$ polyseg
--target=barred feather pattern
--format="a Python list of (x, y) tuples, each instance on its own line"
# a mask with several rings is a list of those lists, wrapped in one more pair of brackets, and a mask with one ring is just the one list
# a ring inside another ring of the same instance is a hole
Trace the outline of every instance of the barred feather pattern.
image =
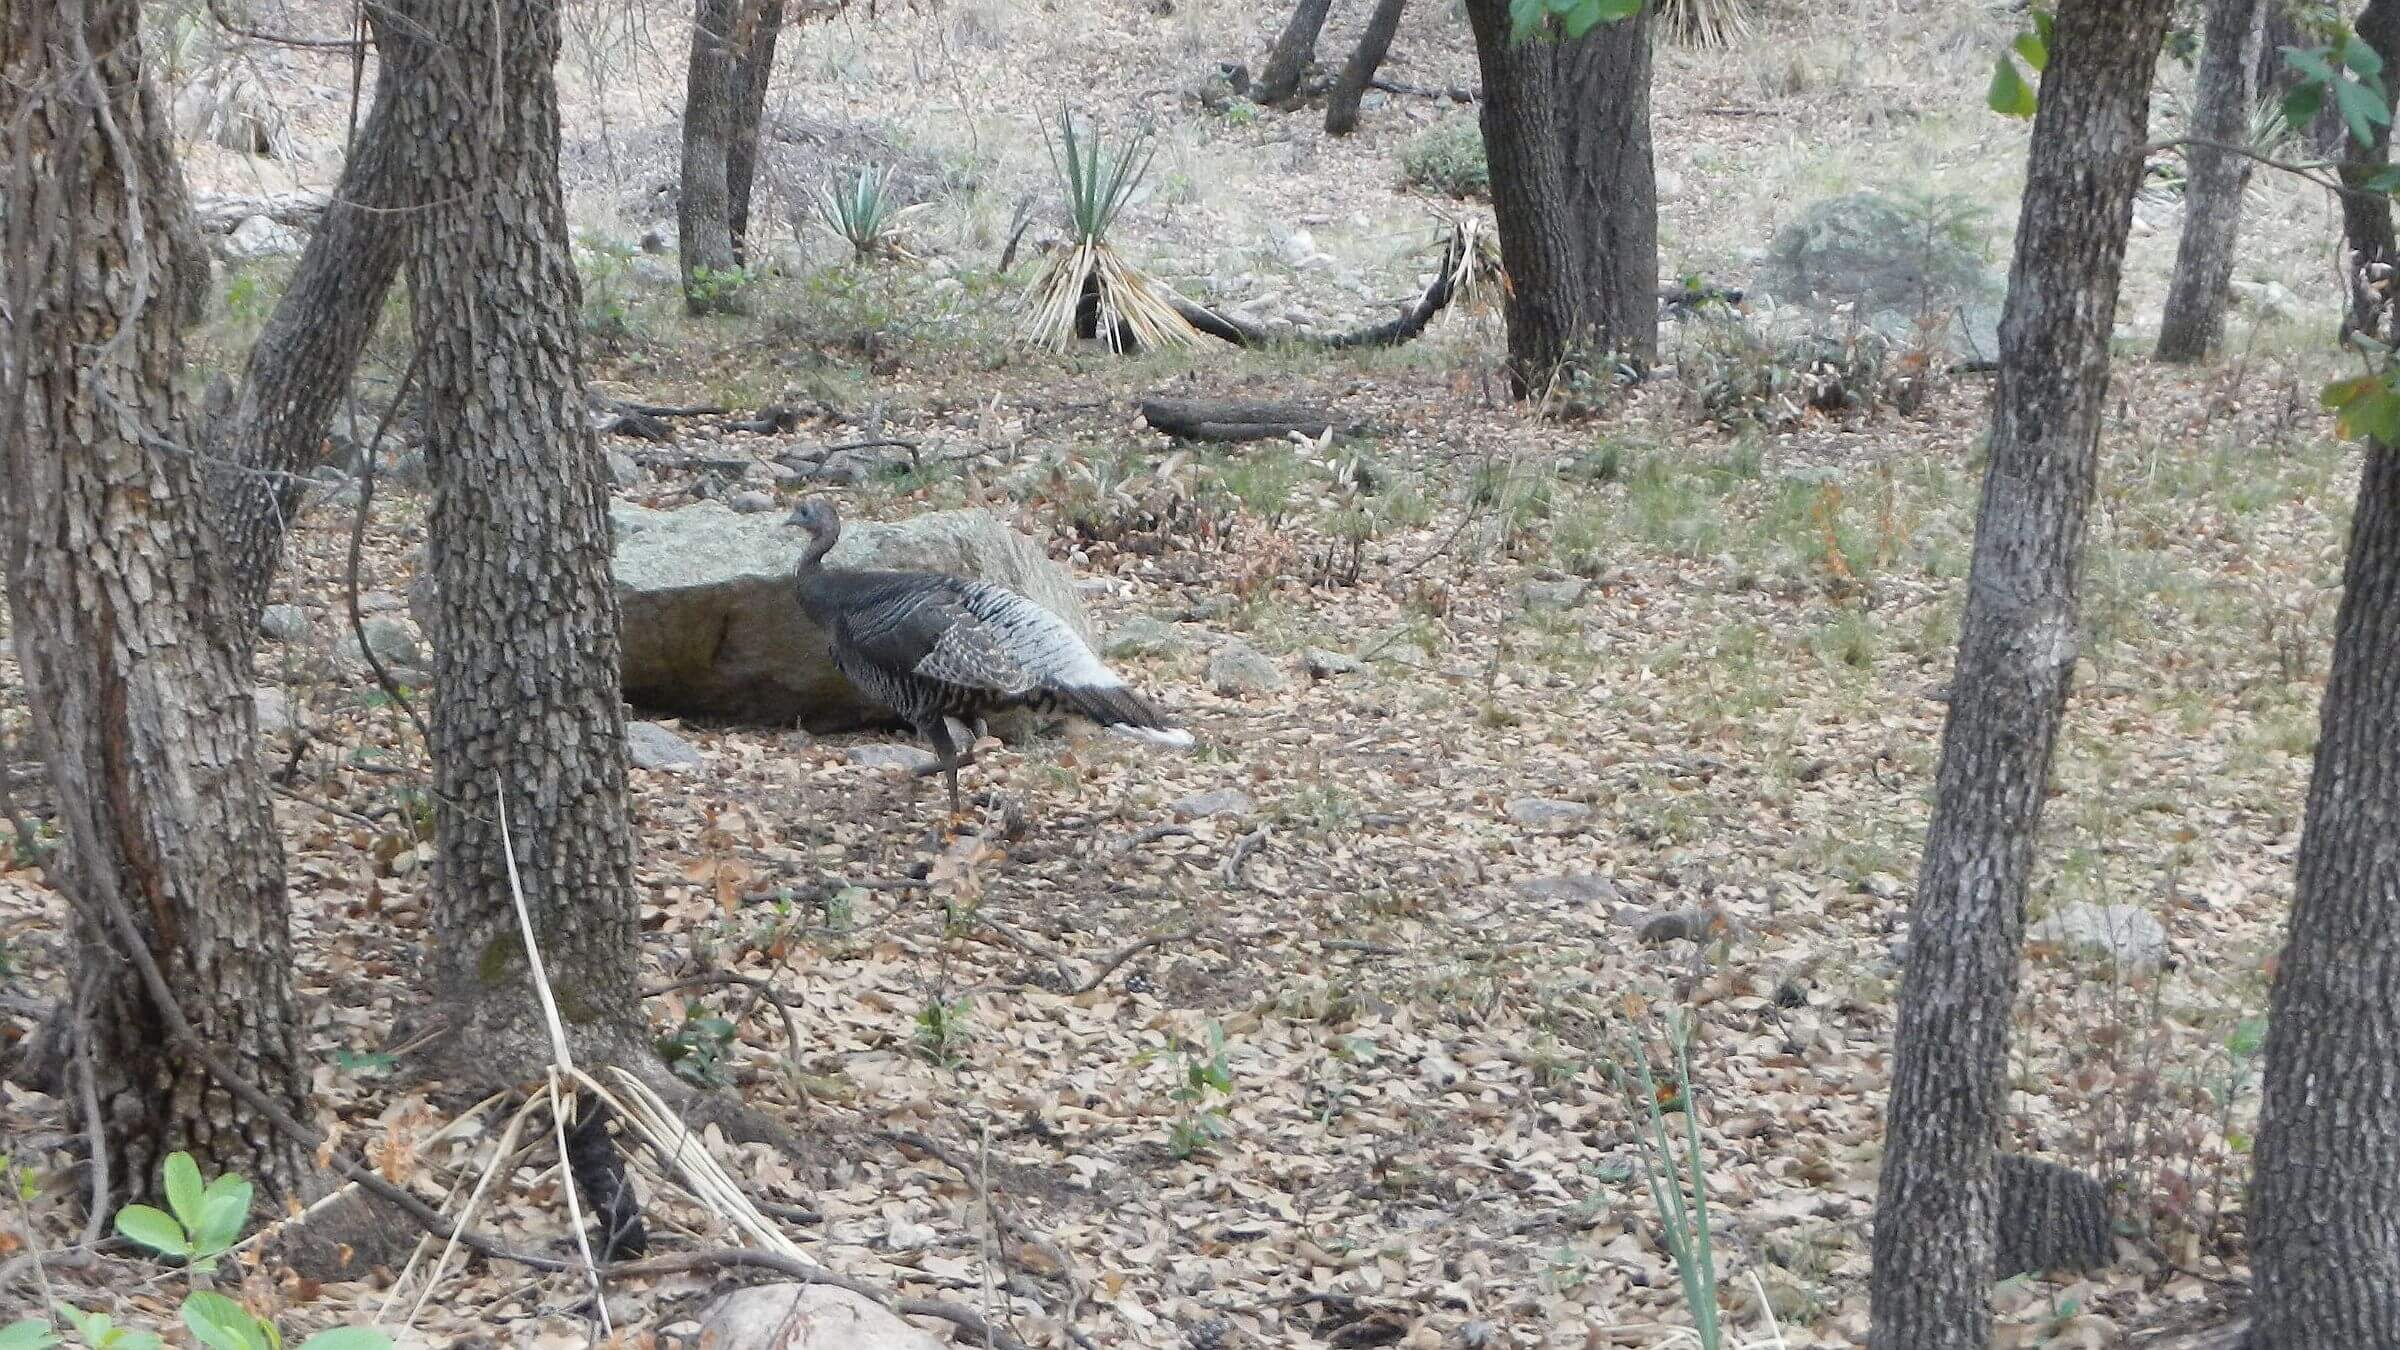
[(967, 721), (1016, 706), (1073, 715), (1156, 744), (1191, 745), (1190, 733), (1171, 728), (1158, 710), (1125, 684), (1064, 621), (1032, 600), (1004, 586), (923, 572), (816, 572), (800, 578), (801, 599), (812, 616), (831, 633), (835, 665), (861, 691), (920, 728), (948, 716)]

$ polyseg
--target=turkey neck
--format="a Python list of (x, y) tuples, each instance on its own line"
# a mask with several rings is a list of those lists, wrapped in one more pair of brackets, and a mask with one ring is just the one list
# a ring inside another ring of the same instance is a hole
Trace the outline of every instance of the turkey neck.
[(802, 555), (796, 567), (795, 578), (803, 609), (819, 624), (830, 623), (832, 606), (825, 592), (830, 577), (823, 567), (823, 560), (837, 542), (839, 530), (838, 523), (834, 528), (812, 533), (811, 543)]

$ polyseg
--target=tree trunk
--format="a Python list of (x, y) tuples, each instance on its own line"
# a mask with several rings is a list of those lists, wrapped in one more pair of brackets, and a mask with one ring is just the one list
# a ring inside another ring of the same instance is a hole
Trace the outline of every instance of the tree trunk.
[(761, 129), (779, 38), (785, 15), (785, 0), (741, 0), (743, 17), (737, 37), (738, 60), (734, 63), (733, 123), (729, 140), (727, 168), (728, 219), (732, 253), (737, 263), (747, 262), (747, 238)]
[(1346, 135), (1355, 130), (1363, 94), (1383, 61), (1398, 27), (1405, 0), (1378, 0), (1358, 43), (1333, 85), (1328, 98), (1325, 127), (1329, 134)]
[(2251, 1350), (2400, 1345), (2400, 446), (2372, 445), (2359, 493), (2297, 869), (2295, 905), (2273, 989), (2250, 1237), (2255, 1288)]
[(1316, 45), (1330, 8), (1331, 0), (1297, 0), (1294, 12), (1274, 45), (1260, 79), (1253, 85), (1253, 99), (1263, 106), (1274, 106), (1290, 101), (1296, 94), (1304, 71), (1313, 59)]
[[(2391, 129), (2388, 123), (2374, 126), (2371, 143), (2363, 146), (2344, 129), (2337, 155), (2343, 162), (2341, 177), (2352, 190), (2341, 193), (2346, 261), (2344, 276), (2349, 295), (2343, 332), (2375, 330), (2382, 301), (2362, 281), (2362, 273), (2373, 266), (2400, 262), (2396, 255), (2393, 219), (2387, 194), (2367, 189), (2362, 185), (2390, 162)], [(2400, 0), (2367, 0), (2354, 30), (2382, 59), (2388, 73), (2400, 68)], [(2386, 81), (2393, 94), (2400, 95), (2400, 77)]]
[(1644, 363), (1656, 354), (1656, 203), (1649, 137), (1649, 6), (1629, 20), (1596, 26), (1579, 39), (1510, 41), (1509, 0), (1467, 0), (1484, 90), (1480, 116), (1492, 184), (1496, 228), (1511, 288), (1505, 307), (1512, 386), (1519, 398), (1541, 395), (1563, 374), (1610, 353)]
[(1583, 277), (1597, 349), (1643, 369), (1656, 360), (1659, 286), (1656, 195), (1651, 132), (1652, 5), (1645, 4), (1631, 19), (1595, 27), (1580, 40), (1557, 45), (1554, 86), (1568, 219), (1578, 231), (1587, 257)]
[(394, 7), (442, 50), (488, 53), (495, 69), (429, 60), (407, 74), (411, 153), (426, 207), (409, 258), (433, 494), (426, 535), (438, 598), (430, 635), (438, 690), (429, 726), (439, 815), (427, 974), (449, 1017), (453, 1066), (486, 1082), (526, 1073), (549, 1058), (501, 849), (504, 808), (543, 964), (571, 1030), (604, 1057), (632, 1054), (637, 1021), (632, 840), (627, 812), (618, 607), (610, 577), (604, 465), (586, 418), (577, 314), (580, 305), (558, 175), (559, 127), (553, 68), (561, 40), (557, 7), (537, 0), (495, 8), (481, 0), (405, 0)]
[(735, 312), (738, 308), (728, 168), (736, 129), (736, 85), (732, 38), (739, 0), (697, 0), (689, 59), (678, 209), (678, 230), (681, 278), (689, 314)]
[(226, 608), (201, 507), (201, 473), (187, 452), (176, 381), (181, 359), (165, 208), (183, 199), (157, 120), (147, 115), (137, 6), (128, 0), (13, 5), (0, 18), (0, 123), (18, 196), (7, 215), (7, 309), (16, 318), (0, 348), (0, 498), (17, 653), (64, 840), (49, 876), (71, 903), (81, 959), (75, 978), (113, 1174), (134, 1195), (154, 1194), (164, 1153), (188, 1149), (209, 1171), (239, 1170), (271, 1197), (300, 1197), (301, 1153), (170, 1044), (159, 1007), (125, 955), (122, 924), (134, 925), (185, 1018), (216, 1055), (299, 1117), (308, 1114), (293, 1005), (282, 852), (260, 763), (244, 652), (221, 639)]
[[(2211, 145), (2195, 144), (2186, 149), (2185, 217), (2155, 355), (2161, 361), (2192, 362), (2211, 356), (2221, 344), (2242, 205), (2252, 166), (2250, 157)], [(2197, 101), (2188, 131), (2195, 139), (2233, 145), (2247, 144), (2254, 97), (2251, 77), (2265, 17), (2266, 0), (2208, 0), (2202, 58), (2196, 78)]]
[(2151, 79), (2170, 0), (2070, 0), (2060, 5), (2034, 127), (2000, 343), (1990, 448), (1937, 787), (1910, 924), (1873, 1245), (1871, 1346), (1879, 1350), (1985, 1350), (1990, 1332), (1986, 1293), (1994, 1265), (1997, 1135), (2004, 1096), (2006, 1037), (2018, 975), (2025, 895), (2038, 821), (2077, 647), (2077, 581), (2109, 374), (2109, 343), (2133, 198), (2141, 178)]
[(378, 324), (407, 247), (410, 220), (401, 173), (401, 125), (395, 67), (409, 64), (398, 45), (414, 39), (378, 22), (379, 62), (374, 102), (336, 187), (280, 300), (250, 353), (244, 380), (227, 415), (213, 419), (203, 434), (217, 464), (210, 472), (209, 498), (224, 549), (238, 639), (247, 646), (273, 581), (289, 525), (299, 510), (307, 472), (320, 462), (334, 413), (350, 389), (357, 366)]

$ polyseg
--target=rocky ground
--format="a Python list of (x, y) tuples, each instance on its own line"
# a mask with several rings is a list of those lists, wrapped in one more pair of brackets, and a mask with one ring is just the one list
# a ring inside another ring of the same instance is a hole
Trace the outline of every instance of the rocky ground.
[[(593, 374), (611, 397), (806, 410), (773, 436), (679, 418), (674, 445), (611, 438), (623, 515), (714, 501), (771, 510), (826, 489), (862, 520), (986, 506), (1070, 572), (1113, 660), (1199, 736), (1188, 755), (1051, 737), (1002, 749), (968, 773), (979, 833), (945, 841), (940, 793), (891, 768), (899, 741), (658, 714), (635, 741), (646, 964), (656, 986), (730, 972), (776, 992), (687, 987), (649, 1005), (683, 1072), (730, 1083), (806, 1146), (719, 1150), (758, 1196), (820, 1215), (791, 1233), (810, 1257), (869, 1281), (984, 1306), (1031, 1344), (1135, 1345), (1688, 1345), (1692, 1321), (1641, 1176), (1643, 1117), (1620, 1076), (1686, 1026), (1726, 1320), (1740, 1345), (1858, 1344), (1892, 1002), (1970, 544), (1986, 384), (1849, 330), (1800, 357), (1723, 322), (1682, 321), (1666, 335), (1674, 373), (1636, 391), (1586, 391), (1597, 417), (1541, 420), (1496, 399), (1497, 320), (1457, 314), (1397, 353), (1037, 357), (1009, 342), (1021, 279), (991, 274), (1018, 198), (1044, 185), (1038, 123), (1060, 104), (1160, 127), (1160, 165), (1120, 244), (1191, 292), (1293, 322), (1350, 323), (1417, 289), (1436, 212), (1486, 209), (1404, 186), (1411, 138), (1471, 112), (1412, 95), (1373, 98), (1359, 137), (1328, 140), (1312, 117), (1190, 98), (1219, 59), (1258, 60), (1281, 14), (1185, 2), (1167, 12), (965, 3), (845, 14), (793, 34), (776, 100), (778, 194), (855, 154), (889, 155), (927, 196), (911, 263), (851, 268), (783, 213), (753, 316), (688, 322), (640, 236), (668, 221), (681, 15), (626, 7), (570, 10), (564, 82)], [(2108, 1346), (2206, 1311), (2234, 1278), (2267, 965), (2284, 911), (2354, 469), (2314, 407), (2330, 320), (2327, 204), (2261, 180), (2229, 359), (2189, 373), (2141, 361), (2180, 215), (2171, 192), (2144, 201), (2129, 270), (2125, 350), (2087, 570), (2086, 644), (2046, 829), (2015, 1053), (2010, 1144), (2108, 1176), (2121, 1218), (2120, 1265), (2082, 1280), (2013, 1279), (1999, 1291), (2007, 1345)], [(1922, 189), (1920, 222), (2001, 267), (2025, 134), (1979, 104), (2005, 16), (1858, 3), (1768, 15), (1732, 53), (1663, 48), (1657, 94), (1666, 268), (1761, 290), (1782, 228), (1850, 191)], [(497, 1126), (456, 1127), (394, 1043), (421, 926), (423, 746), (344, 636), (356, 484), (330, 480), (301, 527), (259, 664), (271, 757), (299, 765), (281, 797), (321, 1108), (432, 1196), (481, 1159)], [(285, 94), (293, 159), (192, 148), (201, 187), (242, 194), (322, 185), (337, 158), (347, 79), (339, 65), (253, 51), (234, 62)], [(416, 1317), (421, 1343), (586, 1344), (574, 1282), (470, 1265)], [(1140, 426), (1132, 400), (1157, 392), (1317, 401), (1366, 431), (1318, 445), (1180, 446)], [(370, 507), (360, 583), (370, 645), (405, 671), (425, 660), (407, 602), (425, 502), (403, 452)], [(78, 1223), (66, 1104), (7, 1088), (0, 1124), (31, 1197), (0, 1221), (0, 1247), (71, 1244)], [(35, 866), (0, 874), (0, 1007), (20, 1030), (59, 986), (62, 906)], [(68, 1296), (164, 1327), (181, 1283), (136, 1258), (58, 1277)], [(1463, 23), (1431, 4), (1410, 15), (1391, 73), (1428, 88), (1472, 81)], [(245, 1283), (292, 1328), (373, 1314), (392, 1273), (346, 1284)], [(238, 353), (273, 300), (274, 259), (229, 263), (203, 354)], [(566, 1242), (556, 1181), (537, 1157), (515, 1172), (492, 1221), (522, 1246)], [(622, 1289), (614, 1311), (639, 1337), (688, 1325), (701, 1278)], [(15, 668), (1, 659), (0, 731), (24, 744)], [(316, 33), (341, 20), (297, 5), (261, 18)], [(1804, 407), (1832, 369), (1858, 407)], [(661, 1224), (715, 1222), (662, 1191)], [(1326, 47), (1343, 51), (1363, 14), (1341, 6)], [(929, 1135), (962, 1167), (889, 1138)]]

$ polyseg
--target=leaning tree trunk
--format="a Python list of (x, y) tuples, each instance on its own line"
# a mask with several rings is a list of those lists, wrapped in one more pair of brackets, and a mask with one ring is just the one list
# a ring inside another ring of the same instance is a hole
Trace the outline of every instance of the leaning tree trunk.
[(1586, 254), (1584, 277), (1595, 341), (1603, 352), (1645, 369), (1657, 355), (1658, 295), (1657, 205), (1651, 131), (1652, 4), (1644, 4), (1632, 18), (1592, 28), (1584, 38), (1556, 46), (1553, 94), (1558, 122), (1568, 219), (1577, 225)]
[(678, 227), (681, 278), (688, 313), (732, 312), (738, 308), (737, 263), (731, 229), (729, 166), (737, 120), (737, 98), (733, 38), (739, 0), (696, 0), (687, 78), (687, 99), (684, 113)]
[(400, 174), (402, 127), (396, 69), (409, 64), (398, 48), (413, 37), (380, 21), (380, 10), (369, 7), (378, 24), (379, 62), (374, 104), (287, 288), (250, 353), (245, 378), (229, 410), (202, 431), (213, 452), (209, 499), (225, 552), (237, 636), (247, 643), (270, 590), (288, 528), (300, 507), (307, 471), (319, 464), (331, 422), (379, 321), (407, 248), (410, 215)]
[(298, 1116), (307, 1112), (294, 1006), (282, 851), (260, 762), (244, 652), (223, 639), (224, 595), (209, 583), (216, 561), (177, 393), (180, 353), (162, 208), (182, 195), (159, 177), (176, 169), (140, 104), (148, 97), (134, 0), (61, 0), (11, 6), (0, 17), (0, 131), (16, 195), (6, 216), (5, 306), (15, 321), (0, 339), (0, 483), (16, 648), (63, 838), (49, 877), (71, 903), (81, 960), (73, 982), (113, 1174), (133, 1194), (153, 1193), (164, 1153), (188, 1149), (211, 1171), (237, 1170), (275, 1197), (297, 1197), (302, 1154), (173, 1044), (165, 1015), (129, 957), (128, 927), (163, 973), (167, 994), (214, 1056)]
[(2246, 144), (2254, 99), (2251, 79), (2267, 6), (2265, 0), (2209, 0), (2201, 63), (2196, 77), (2197, 101), (2188, 131), (2195, 142), (2186, 151), (2185, 217), (2155, 353), (2159, 361), (2197, 362), (2214, 353), (2221, 343), (2241, 211), (2253, 161), (2248, 156), (2223, 147)]
[(1252, 91), (1255, 101), (1264, 106), (1274, 106), (1290, 101), (1296, 94), (1305, 69), (1313, 59), (1316, 45), (1330, 8), (1331, 0), (1298, 0), (1294, 11), (1271, 51), (1261, 77), (1254, 83)]
[[(2344, 274), (2349, 292), (2343, 330), (2373, 332), (2380, 318), (2381, 295), (2361, 282), (2363, 277), (2377, 267), (2400, 263), (2388, 195), (2365, 184), (2390, 163), (2391, 128), (2388, 122), (2372, 126), (2372, 140), (2363, 146), (2343, 129), (2337, 156), (2343, 161), (2341, 175), (2347, 190), (2341, 193), (2346, 259)], [(2367, 0), (2354, 30), (2382, 59), (2387, 73), (2400, 72), (2400, 0)], [(2400, 99), (2400, 77), (2389, 80), (2392, 94)], [(2399, 100), (2386, 106), (2400, 108)]]
[(619, 611), (610, 576), (604, 467), (584, 414), (578, 299), (558, 176), (559, 120), (552, 71), (561, 40), (557, 5), (538, 0), (495, 7), (478, 0), (403, 0), (394, 7), (442, 50), (488, 53), (494, 67), (429, 60), (409, 73), (409, 121), (427, 132), (408, 142), (426, 206), (409, 258), (433, 492), (427, 531), (437, 599), (431, 633), (437, 689), (430, 725), (438, 817), (428, 976), (450, 1014), (452, 1063), (485, 1081), (526, 1072), (548, 1058), (502, 852), (501, 811), (505, 810), (541, 956), (571, 1030), (604, 1055), (627, 1053), (636, 1019), (635, 904), (619, 677)]
[(1611, 353), (1646, 362), (1656, 351), (1656, 199), (1650, 163), (1647, 4), (1634, 18), (1594, 27), (1581, 38), (1511, 43), (1510, 0), (1467, 0), (1485, 92), (1480, 111), (1502, 256), (1511, 284), (1505, 307), (1512, 386), (1519, 397), (1541, 396), (1562, 375)]
[(1333, 84), (1328, 97), (1325, 125), (1328, 134), (1346, 135), (1355, 130), (1363, 94), (1384, 59), (1397, 30), (1405, 0), (1378, 0), (1357, 45)]
[[(2295, 902), (2274, 982), (2250, 1227), (2254, 1290), (2251, 1350), (2400, 1345), (2400, 444), (2370, 442), (2354, 515), (2331, 672), (2322, 698), (2320, 731), (2298, 859)], [(2387, 343), (2397, 336), (2388, 298), (2368, 331)]]
[(2109, 344), (2132, 202), (2141, 177), (2151, 78), (2171, 0), (2070, 0), (2060, 5), (2035, 121), (1999, 351), (1990, 448), (1937, 786), (1908, 937), (1873, 1245), (1871, 1339), (1876, 1350), (1983, 1350), (1989, 1341), (1998, 1130), (2004, 1097), (2007, 1030), (2016, 990), (2025, 898), (2038, 821), (2077, 648), (2077, 582), (2109, 375)]
[(732, 253), (737, 263), (747, 262), (747, 238), (760, 137), (779, 37), (785, 19), (785, 0), (742, 0), (742, 22), (737, 26), (736, 47), (740, 54), (734, 64), (733, 124), (729, 138), (727, 165), (728, 222)]

